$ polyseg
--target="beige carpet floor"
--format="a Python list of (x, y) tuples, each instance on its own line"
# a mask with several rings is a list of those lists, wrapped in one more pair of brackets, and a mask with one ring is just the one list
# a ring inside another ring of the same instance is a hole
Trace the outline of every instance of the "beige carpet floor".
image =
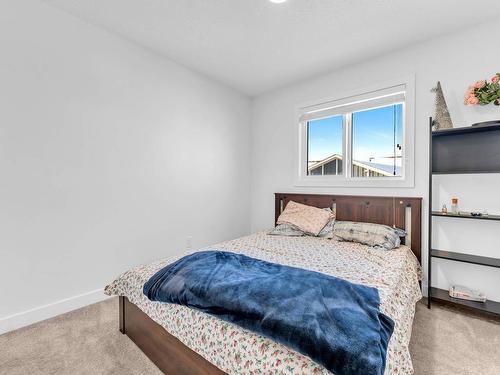
[[(118, 331), (118, 300), (114, 298), (106, 301), (71, 312), (0, 336), (0, 374), (18, 375), (23, 374), (159, 374), (161, 373), (132, 342)], [(459, 311), (435, 305), (430, 311), (419, 302), (413, 328), (411, 350), (416, 375), (434, 374), (439, 375), (500, 375), (500, 323), (465, 315)]]

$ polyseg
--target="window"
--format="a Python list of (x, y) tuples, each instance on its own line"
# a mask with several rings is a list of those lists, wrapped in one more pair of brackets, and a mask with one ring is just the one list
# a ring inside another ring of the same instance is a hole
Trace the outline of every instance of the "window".
[(402, 157), (402, 122), (403, 104), (400, 103), (391, 105), (352, 113), (352, 177), (401, 177)]
[(309, 121), (307, 125), (308, 139), (308, 158), (307, 162), (308, 168), (308, 174), (313, 175), (342, 175), (343, 136), (343, 118), (341, 115), (322, 119)]
[(410, 158), (413, 154), (413, 123), (410, 116), (408, 83), (340, 100), (300, 109), (299, 130), (299, 140), (298, 185), (325, 186), (413, 186), (413, 166)]

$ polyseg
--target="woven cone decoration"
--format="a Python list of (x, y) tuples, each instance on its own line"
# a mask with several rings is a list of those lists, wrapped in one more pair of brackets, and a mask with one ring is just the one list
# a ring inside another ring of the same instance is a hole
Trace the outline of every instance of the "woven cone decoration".
[(453, 124), (448, 109), (442, 90), (439, 80), (436, 87), (432, 91), (436, 93), (435, 106), (435, 115), (433, 125), (435, 130), (446, 129), (453, 128)]

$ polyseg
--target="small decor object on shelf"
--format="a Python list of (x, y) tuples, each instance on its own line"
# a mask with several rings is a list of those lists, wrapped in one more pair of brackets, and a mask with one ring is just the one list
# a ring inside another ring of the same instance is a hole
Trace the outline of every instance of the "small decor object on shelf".
[(485, 294), (479, 291), (470, 289), (466, 287), (456, 285), (458, 286), (454, 286), (450, 287), (449, 292), (450, 297), (479, 302), (485, 302), (487, 299)]
[(452, 198), (451, 203), (451, 210), (453, 214), (459, 214), (458, 207), (458, 198)]
[(435, 116), (433, 122), (433, 130), (449, 129), (454, 127), (451, 118), (443, 93), (439, 80), (436, 87), (431, 90), (432, 92), (436, 93), (435, 104)]
[(446, 204), (443, 204), (441, 211), (442, 214), (447, 214), (448, 212), (448, 210)]
[(480, 80), (478, 81), (468, 88), (464, 98), (464, 105), (486, 105), (492, 103), (497, 106), (500, 106), (500, 73), (497, 73), (491, 78), (489, 82), (486, 80)]

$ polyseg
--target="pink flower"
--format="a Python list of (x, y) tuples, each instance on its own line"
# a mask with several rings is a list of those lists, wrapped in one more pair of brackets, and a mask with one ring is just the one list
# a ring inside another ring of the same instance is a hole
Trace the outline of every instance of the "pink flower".
[(497, 74), (491, 78), (492, 83), (496, 84), (497, 83), (500, 81), (500, 74)]
[(470, 95), (467, 99), (467, 104), (470, 105), (475, 105), (479, 104), (479, 99), (474, 95)]
[(486, 84), (486, 81), (484, 80), (481, 80), (477, 81), (474, 85), (473, 84), (474, 88), (479, 89), (483, 88)]
[(464, 96), (464, 104), (467, 105), (472, 105), (477, 99), (477, 97), (475, 95), (475, 91), (476, 89), (472, 86), (470, 86)]
[(475, 89), (471, 87), (466, 93), (464, 97), (464, 104), (467, 105), (474, 105), (479, 104), (479, 99), (476, 97), (474, 89), (475, 91)]

